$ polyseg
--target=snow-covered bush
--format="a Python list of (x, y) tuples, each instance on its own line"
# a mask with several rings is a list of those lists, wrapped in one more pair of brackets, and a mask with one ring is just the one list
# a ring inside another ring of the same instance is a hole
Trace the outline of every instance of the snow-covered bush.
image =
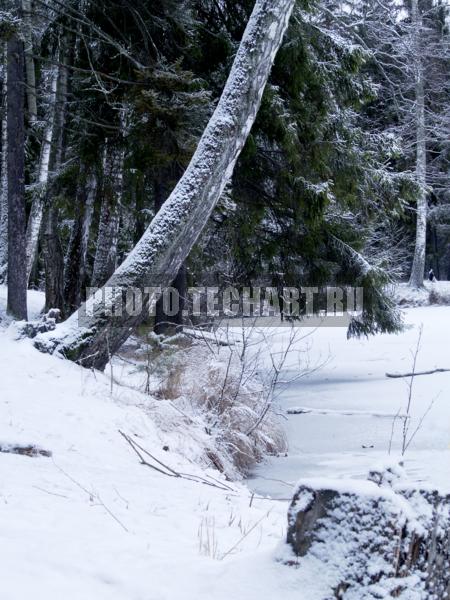
[(440, 287), (432, 286), (429, 292), (429, 296), (428, 300), (430, 305), (450, 305), (450, 289), (442, 286)]
[(248, 474), (252, 467), (266, 455), (285, 452), (287, 448), (283, 430), (273, 407), (274, 390), (278, 379), (279, 367), (275, 359), (263, 366), (261, 356), (268, 356), (257, 347), (265, 342), (261, 340), (252, 346), (243, 340), (218, 343), (210, 334), (200, 335), (198, 339), (180, 335), (165, 339), (152, 334), (139, 350), (142, 361), (139, 368), (144, 375), (144, 381), (140, 384), (149, 394), (161, 400), (171, 400), (180, 411), (203, 423), (207, 436), (206, 455), (212, 464), (231, 478)]
[(219, 452), (215, 460), (226, 472), (229, 468), (228, 463), (233, 465), (241, 473), (247, 473), (255, 463), (261, 460), (265, 454), (275, 454), (286, 450), (285, 439), (274, 412), (268, 407), (272, 391), (269, 386), (256, 375), (252, 361), (247, 361), (233, 348), (221, 348), (221, 352), (213, 352), (204, 344), (193, 344), (189, 349), (183, 352), (178, 363), (171, 371), (170, 375), (161, 389), (163, 393), (169, 388), (173, 394), (174, 385), (178, 385), (180, 395), (194, 412), (200, 411), (204, 414), (208, 430), (213, 439), (213, 444)]
[(446, 281), (441, 281), (431, 282), (425, 279), (423, 287), (418, 289), (413, 288), (406, 284), (401, 284), (395, 287), (395, 296), (397, 304), (405, 308), (409, 307), (435, 305), (450, 305), (450, 284)]

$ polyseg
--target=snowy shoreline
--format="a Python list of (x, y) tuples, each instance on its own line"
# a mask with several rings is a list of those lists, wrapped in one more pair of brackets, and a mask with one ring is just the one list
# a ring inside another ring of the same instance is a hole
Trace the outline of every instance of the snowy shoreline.
[[(191, 437), (189, 426), (167, 401), (149, 402), (149, 397), (127, 387), (111, 386), (110, 377), (36, 351), (28, 339), (17, 340), (15, 325), (0, 330), (0, 441), (12, 444), (35, 444), (52, 452), (52, 458), (0, 453), (0, 527), (4, 536), (1, 552), (3, 599), (20, 600), (29, 595), (38, 600), (65, 598), (69, 600), (168, 600), (182, 595), (185, 599), (273, 599), (282, 596), (289, 600), (318, 600), (322, 598), (314, 565), (307, 562), (300, 568), (289, 567), (275, 559), (283, 554), (286, 535), (288, 503), (292, 495), (292, 486), (299, 478), (364, 478), (376, 461), (386, 461), (389, 420), (358, 413), (361, 409), (392, 413), (399, 409), (404, 399), (404, 381), (384, 378), (385, 368), (404, 370), (410, 363), (410, 350), (416, 340), (418, 324), (424, 323), (423, 349), (419, 362), (422, 367), (441, 365), (446, 356), (450, 308), (444, 307), (408, 309), (406, 331), (400, 335), (346, 341), (344, 329), (317, 329), (309, 349), (311, 363), (332, 356), (321, 369), (292, 385), (278, 401), (282, 410), (301, 404), (315, 409), (313, 413), (289, 416), (286, 427), (291, 448), (287, 457), (271, 458), (258, 467), (255, 478), (242, 483), (226, 482), (217, 471), (198, 464), (202, 442)], [(414, 481), (448, 488), (450, 408), (446, 400), (450, 374), (444, 373), (417, 380), (413, 417), (419, 418), (433, 395), (442, 392), (406, 458), (406, 469)], [(142, 465), (117, 430), (136, 436), (140, 444), (156, 457), (178, 471), (214, 478), (232, 488), (226, 491), (198, 483), (165, 476)], [(33, 305), (38, 313), (39, 295), (34, 295)], [(327, 408), (337, 412), (320, 415)], [(350, 409), (352, 416), (341, 414)]]

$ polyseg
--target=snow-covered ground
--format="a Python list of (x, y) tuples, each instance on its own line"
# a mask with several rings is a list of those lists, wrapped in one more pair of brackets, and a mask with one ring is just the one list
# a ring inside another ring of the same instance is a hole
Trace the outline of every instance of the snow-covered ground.
[(450, 281), (434, 281), (424, 280), (424, 288), (418, 289), (411, 288), (407, 283), (402, 283), (395, 286), (394, 292), (397, 303), (401, 306), (406, 307), (411, 307), (433, 305), (450, 305)]
[[(8, 329), (0, 327), (0, 445), (34, 444), (52, 452), (52, 458), (0, 453), (0, 600), (61, 600), (115, 600), (230, 599), (274, 598), (284, 586), (298, 599), (299, 584), (292, 584), (299, 574), (272, 560), (275, 548), (285, 536), (286, 504), (256, 497), (243, 485), (224, 481), (218, 473), (197, 464), (198, 441), (189, 438), (189, 426), (168, 402), (156, 402), (128, 387), (110, 386), (110, 376), (85, 370), (71, 363), (36, 351), (28, 339), (16, 341), (17, 329), (13, 324)], [(161, 474), (143, 465), (119, 433), (119, 429), (130, 435), (155, 456), (178, 471), (217, 480), (230, 489), (225, 490)], [(41, 304), (38, 295), (32, 299), (31, 315), (36, 315)], [(0, 287), (0, 311), (4, 318), (5, 290)]]
[[(0, 453), (0, 591), (0, 600), (80, 600), (197, 600), (215, 598), (245, 600), (321, 600), (316, 571), (305, 562), (298, 570), (274, 560), (285, 537), (287, 502), (254, 496), (244, 485), (224, 481), (218, 473), (199, 463), (199, 441), (191, 437), (189, 425), (166, 401), (156, 401), (128, 387), (112, 384), (108, 373), (95, 373), (35, 350), (30, 340), (16, 340), (18, 330), (3, 319), (0, 329), (0, 444), (35, 444), (52, 452), (52, 458)], [(259, 491), (290, 498), (290, 486), (270, 479), (294, 482), (302, 476), (362, 476), (374, 461), (385, 460), (392, 420), (385, 416), (372, 417), (363, 413), (396, 414), (406, 401), (405, 381), (385, 379), (385, 371), (409, 371), (411, 364), (410, 350), (417, 341), (417, 326), (423, 322), (423, 340), (417, 368), (449, 367), (450, 307), (431, 307), (408, 310), (407, 321), (415, 326), (401, 335), (346, 342), (344, 329), (318, 329), (310, 338), (311, 365), (328, 359), (323, 369), (290, 385), (279, 400), (281, 408), (300, 407), (315, 409), (316, 413), (289, 416), (286, 423), (290, 445), (289, 457), (273, 459), (258, 469), (258, 478), (248, 482)], [(450, 372), (416, 378), (412, 411), (418, 419), (440, 393), (407, 455), (407, 467), (418, 478), (426, 478), (448, 488), (450, 460)], [(178, 471), (208, 478), (230, 488), (225, 490), (179, 478), (166, 477), (142, 464), (118, 432), (120, 428), (155, 456)], [(43, 297), (32, 295), (32, 314), (37, 314)], [(5, 289), (0, 287), (0, 313), (3, 317)], [(282, 330), (273, 346), (279, 345), (287, 330)], [(331, 415), (317, 414), (330, 409)], [(340, 412), (356, 412), (350, 417)]]

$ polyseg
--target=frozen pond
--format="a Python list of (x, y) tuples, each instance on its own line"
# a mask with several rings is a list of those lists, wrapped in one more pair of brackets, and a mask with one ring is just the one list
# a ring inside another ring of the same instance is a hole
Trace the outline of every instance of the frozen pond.
[[(391, 379), (386, 377), (386, 372), (410, 373), (421, 324), (423, 329), (416, 370), (421, 371), (437, 368), (450, 368), (450, 307), (425, 307), (405, 310), (406, 331), (398, 335), (384, 335), (361, 340), (347, 340), (345, 328), (318, 328), (302, 344), (307, 345), (309, 368), (324, 363), (322, 367), (301, 379), (291, 382), (278, 399), (280, 411), (284, 416), (289, 449), (287, 456), (270, 459), (258, 467), (248, 483), (256, 492), (276, 498), (290, 498), (292, 485), (300, 478), (315, 476), (344, 477), (364, 477), (370, 468), (389, 459), (388, 449), (392, 438), (392, 458), (400, 456), (402, 441), (402, 424), (397, 417), (392, 437), (393, 424), (396, 414), (405, 412), (408, 399), (408, 379)], [(410, 435), (419, 428), (405, 455), (405, 466), (415, 480), (425, 480), (442, 487), (450, 488), (450, 372), (415, 377), (412, 394)], [(287, 379), (300, 370), (296, 358), (284, 374)], [(303, 414), (288, 414), (294, 407), (303, 410)], [(287, 334), (281, 333), (275, 343), (282, 344), (281, 338)]]

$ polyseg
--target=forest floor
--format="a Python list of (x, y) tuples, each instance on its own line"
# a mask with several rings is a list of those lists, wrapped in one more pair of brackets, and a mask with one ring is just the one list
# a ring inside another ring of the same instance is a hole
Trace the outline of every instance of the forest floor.
[[(422, 349), (418, 359), (418, 370), (449, 366), (450, 307), (427, 307), (406, 310), (407, 329), (400, 335), (347, 341), (343, 328), (319, 329), (304, 339), (310, 369), (321, 364), (321, 368), (289, 386), (278, 399), (280, 409), (304, 407), (311, 413), (287, 416), (286, 426), (290, 446), (289, 457), (268, 460), (248, 484), (259, 491), (285, 498), (279, 501), (252, 495), (247, 485), (227, 482), (215, 471), (199, 463), (199, 441), (189, 437), (189, 428), (167, 401), (156, 401), (128, 387), (112, 384), (109, 375), (82, 369), (66, 361), (37, 352), (29, 339), (18, 340), (16, 325), (0, 322), (0, 446), (4, 449), (32, 444), (52, 452), (52, 457), (34, 457), (0, 452), (0, 567), (2, 600), (60, 600), (170, 600), (235, 599), (240, 600), (322, 600), (317, 572), (306, 563), (299, 568), (288, 567), (274, 559), (282, 553), (290, 484), (302, 476), (363, 476), (374, 461), (386, 461), (393, 415), (404, 409), (407, 396), (405, 381), (385, 378), (385, 370), (409, 372), (419, 327), (423, 323)], [(450, 450), (450, 372), (416, 378), (411, 410), (416, 424), (429, 411), (406, 455), (406, 466), (412, 476), (445, 487), (449, 485)], [(226, 489), (165, 475), (143, 465), (118, 430), (124, 431), (165, 464), (178, 471), (201, 477)], [(30, 293), (31, 317), (38, 314), (42, 304), (42, 295)], [(4, 317), (5, 289), (0, 287), (0, 317)], [(397, 455), (400, 440), (397, 426), (393, 446)], [(287, 371), (305, 367), (293, 361)]]

